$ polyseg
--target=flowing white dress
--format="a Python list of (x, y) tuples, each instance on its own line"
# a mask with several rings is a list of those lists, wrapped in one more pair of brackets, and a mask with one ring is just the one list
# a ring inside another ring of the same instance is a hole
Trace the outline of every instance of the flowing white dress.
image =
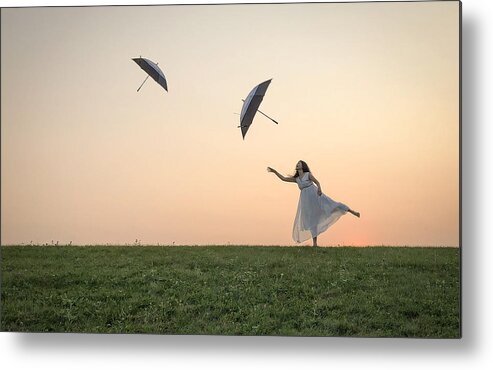
[(323, 193), (319, 197), (317, 188), (309, 178), (309, 172), (305, 172), (303, 175), (296, 178), (297, 185), (301, 191), (296, 215), (293, 228), (293, 239), (298, 243), (302, 242), (315, 237), (326, 230), (333, 224), (343, 215), (349, 210), (348, 206), (342, 203), (334, 201)]

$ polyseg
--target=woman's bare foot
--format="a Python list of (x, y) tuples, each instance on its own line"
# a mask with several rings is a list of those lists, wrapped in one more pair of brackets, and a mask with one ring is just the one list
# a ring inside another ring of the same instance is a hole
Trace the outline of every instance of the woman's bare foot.
[(352, 210), (353, 209), (349, 209), (348, 211), (355, 216), (359, 218), (360, 217), (360, 213)]

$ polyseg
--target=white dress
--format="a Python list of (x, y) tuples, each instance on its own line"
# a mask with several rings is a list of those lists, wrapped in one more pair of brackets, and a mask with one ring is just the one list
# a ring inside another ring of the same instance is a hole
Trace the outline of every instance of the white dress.
[(309, 172), (305, 172), (302, 176), (297, 177), (296, 181), (301, 191), (296, 215), (293, 228), (293, 238), (298, 244), (316, 236), (323, 232), (350, 209), (345, 204), (334, 201), (323, 193), (319, 197), (317, 188), (309, 178)]

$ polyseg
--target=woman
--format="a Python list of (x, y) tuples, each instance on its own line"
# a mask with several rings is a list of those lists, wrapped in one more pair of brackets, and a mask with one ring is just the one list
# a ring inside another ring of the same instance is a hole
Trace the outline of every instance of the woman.
[[(321, 185), (310, 171), (308, 166), (304, 161), (300, 160), (297, 164), (295, 174), (291, 177), (285, 177), (269, 166), (266, 171), (275, 173), (282, 181), (291, 182), (296, 182), (301, 192), (293, 228), (293, 238), (296, 242), (300, 243), (311, 238), (313, 239), (313, 246), (317, 248), (317, 236), (338, 220), (343, 215), (348, 212), (359, 218), (361, 213), (354, 211), (344, 204), (334, 201), (322, 193)], [(313, 185), (315, 182), (317, 189)]]

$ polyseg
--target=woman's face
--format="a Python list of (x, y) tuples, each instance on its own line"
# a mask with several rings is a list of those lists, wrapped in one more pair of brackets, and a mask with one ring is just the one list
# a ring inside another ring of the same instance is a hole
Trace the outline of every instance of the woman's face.
[(299, 161), (296, 166), (296, 170), (302, 170), (302, 165), (301, 161)]

